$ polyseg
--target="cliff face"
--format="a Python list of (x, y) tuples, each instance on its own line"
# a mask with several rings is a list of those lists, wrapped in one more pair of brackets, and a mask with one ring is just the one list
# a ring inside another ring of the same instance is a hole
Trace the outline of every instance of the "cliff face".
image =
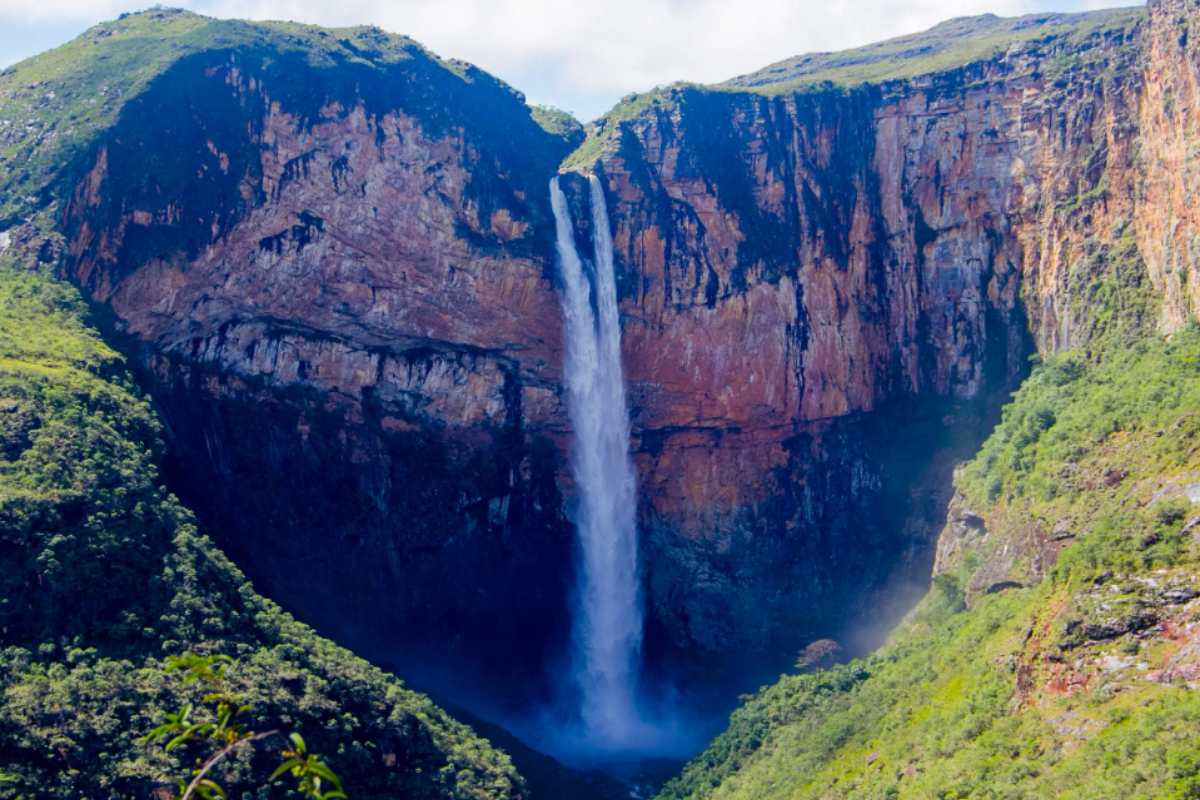
[(1156, 0), (1152, 5), (1145, 70), (1145, 90), (1139, 119), (1141, 155), (1139, 163), (1145, 170), (1144, 182), (1140, 186), (1136, 228), (1140, 247), (1146, 255), (1151, 282), (1162, 301), (1161, 328), (1174, 331), (1194, 317), (1198, 306), (1197, 255), (1200, 251), (1197, 224), (1200, 220), (1200, 162), (1196, 150), (1200, 126), (1200, 8), (1193, 0)]
[[(824, 610), (877, 602), (863, 590), (929, 566), (927, 546), (940, 526), (948, 470), (935, 456), (938, 446), (978, 444), (988, 402), (1022, 373), (1028, 330), (1043, 352), (1088, 342), (1142, 296), (1146, 271), (1134, 227), (1144, 24), (1139, 14), (1124, 13), (1014, 46), (999, 56), (925, 78), (841, 89), (820, 87), (772, 93), (683, 88), (666, 91), (612, 135), (613, 149), (599, 164), (609, 188), (624, 290), (626, 363), (636, 405), (647, 518), (655, 523), (647, 557), (653, 608), (682, 647), (777, 642), (810, 632)], [(666, 582), (656, 581), (665, 564), (686, 564)], [(680, 557), (679, 536), (703, 557)], [(931, 432), (943, 426), (948, 440), (931, 446)]]
[[(768, 660), (875, 607), (881, 593), (923, 587), (947, 501), (950, 469), (980, 442), (996, 402), (1023, 372), (1026, 355), (1080, 345), (1148, 321), (1171, 331), (1189, 319), (1194, 291), (1196, 70), (1195, 3), (1162, 2), (1143, 12), (1028, 21), (1002, 46), (891, 80), (836, 84), (753, 81), (717, 88), (671, 88), (613, 113), (582, 151), (606, 185), (615, 241), (640, 486), (650, 658)], [(75, 162), (59, 211), (66, 271), (104, 308), (153, 389), (172, 439), (172, 481), (266, 592), (382, 658), (416, 658), (413, 648), (378, 644), (419, 639), (487, 671), (536, 672), (565, 640), (572, 569), (561, 334), (546, 183), (572, 144), (538, 127), (519, 95), (476, 69), (438, 60), (410, 42), (367, 30), (301, 33), (228, 23), (217, 45), (200, 48), (157, 76)], [(303, 588), (282, 580), (289, 569), (309, 577)]]
[(1195, 444), (1200, 425), (1194, 411), (1200, 399), (1200, 335), (1192, 328), (1171, 337), (1106, 342), (1100, 350), (1049, 355), (1025, 381), (984, 446), (954, 477), (961, 494), (939, 551), (940, 570), (927, 595), (880, 649), (858, 660), (813, 672), (798, 666), (749, 698), (731, 715), (729, 729), (662, 790), (659, 798), (838, 798), (985, 796), (1002, 786), (1014, 796), (1074, 798), (1187, 795), (1199, 775), (1191, 730), (1200, 711), (1200, 586), (1196, 585), (1200, 558), (1200, 450)]
[[(1124, 289), (1123, 304), (1144, 318), (1148, 327), (1172, 337), (1195, 320), (1197, 233), (1196, 189), (1200, 188), (1196, 150), (1200, 54), (1194, 38), (1200, 19), (1200, 4), (1193, 2), (1153, 2), (1143, 37), (1142, 79), (1138, 86), (1136, 127), (1120, 160), (1111, 159), (1107, 175), (1118, 174), (1122, 191), (1105, 204), (1119, 214), (1102, 216), (1097, 221), (1124, 232), (1141, 258), (1142, 273), (1138, 292), (1130, 291), (1131, 274), (1120, 284), (1120, 275), (1103, 278)], [(1054, 568), (1062, 551), (1078, 537), (1077, 522), (1050, 514), (1030, 514), (1028, 508), (1004, 508), (984, 519), (961, 492), (952, 500), (948, 523), (939, 536), (934, 570), (935, 576), (963, 568), (966, 552), (976, 559), (965, 587), (969, 597), (977, 597), (996, 586), (1037, 584)], [(1137, 446), (1126, 443), (1110, 455), (1106, 468), (1085, 477), (1063, 468), (1064, 489), (1080, 492), (1117, 491), (1130, 475), (1130, 469), (1141, 456)], [(1160, 491), (1148, 505), (1181, 492), (1166, 476), (1154, 475)], [(1185, 441), (1182, 422), (1173, 436)], [(1152, 465), (1169, 474), (1170, 463)], [(1050, 288), (1049, 298), (1068, 293)], [(1138, 463), (1144, 473), (1156, 472)], [(1104, 392), (1102, 384), (1090, 391)]]
[(492, 657), (534, 673), (565, 635), (572, 535), (557, 482), (563, 470), (560, 321), (547, 242), (549, 177), (570, 144), (538, 128), (519, 94), (474, 68), (440, 62), (408, 41), (366, 30), (334, 43), (333, 64), (323, 65), (279, 42), (198, 52), (171, 66), (131, 103), (84, 157), (86, 171), (61, 213), (71, 277), (108, 310), (152, 388), (172, 438), (171, 482), (265, 591), (376, 657), (401, 662), (420, 658), (406, 642), (422, 640), (465, 661)]

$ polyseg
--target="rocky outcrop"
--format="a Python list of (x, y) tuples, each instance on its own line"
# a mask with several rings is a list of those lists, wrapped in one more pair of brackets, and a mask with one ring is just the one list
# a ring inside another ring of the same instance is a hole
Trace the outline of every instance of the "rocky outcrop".
[[(1142, 48), (1121, 108), (1137, 110), (1135, 117), (1119, 116), (1122, 146), (1115, 145), (1115, 134), (1106, 142), (1104, 168), (1091, 194), (1103, 201), (1075, 224), (1081, 236), (1066, 240), (1065, 257), (1093, 248), (1107, 230), (1121, 233), (1099, 250), (1105, 258), (1091, 262), (1092, 286), (1083, 297), (1089, 304), (1075, 304), (1074, 318), (1104, 315), (1132, 314), (1147, 326), (1169, 335), (1194, 321), (1198, 221), (1194, 196), (1197, 185), (1197, 82), (1200, 59), (1194, 40), (1200, 13), (1200, 5), (1193, 2), (1152, 2), (1146, 24), (1138, 36)], [(966, 589), (969, 598), (1003, 583), (1034, 584), (1044, 578), (1064, 548), (1086, 533), (1062, 521), (1052, 526), (1035, 519), (999, 514), (989, 522), (1005, 532), (994, 542), (982, 517), (967, 508), (961, 494), (952, 503), (949, 519), (938, 540), (935, 574), (964, 568), (964, 554), (971, 553), (974, 559)], [(1065, 276), (1048, 285), (1044, 308), (1079, 302), (1077, 266), (1064, 262), (1043, 270)], [(1116, 465), (1089, 479), (1093, 488), (1120, 486), (1129, 476), (1129, 470)], [(1185, 487), (1169, 483), (1155, 494), (1152, 501), (1175, 495), (1191, 498)], [(1042, 345), (1048, 349), (1077, 343), (1076, 336), (1043, 336)], [(1113, 248), (1136, 256), (1136, 261), (1114, 257)], [(1088, 323), (1094, 331), (1097, 320)]]
[[(933, 576), (960, 571), (970, 574), (963, 587), (967, 604), (973, 604), (980, 596), (1019, 587), (1036, 585), (1047, 576), (1056, 563), (1059, 553), (1074, 541), (1077, 534), (1061, 521), (1051, 529), (1040, 520), (1028, 517), (1025, 512), (997, 513), (989, 520), (969, 508), (962, 494), (956, 494), (951, 501), (946, 525), (938, 536)], [(1000, 536), (989, 535), (989, 525), (1003, 532)]]

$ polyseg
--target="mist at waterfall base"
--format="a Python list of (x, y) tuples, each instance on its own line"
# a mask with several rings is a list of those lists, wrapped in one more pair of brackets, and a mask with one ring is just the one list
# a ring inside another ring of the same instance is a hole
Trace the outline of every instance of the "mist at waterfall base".
[(640, 669), (643, 616), (638, 563), (636, 476), (629, 450), (630, 426), (621, 361), (619, 317), (611, 235), (602, 184), (593, 176), (589, 177), (593, 258), (588, 262), (578, 253), (569, 208), (557, 177), (551, 180), (550, 193), (556, 228), (566, 346), (564, 370), (569, 415), (573, 431), (571, 466), (577, 492), (572, 516), (578, 535), (577, 585), (574, 592), (572, 645), (552, 703), (513, 727), (531, 745), (573, 766), (601, 766), (691, 755), (700, 747), (712, 724), (700, 724), (681, 711), (677, 696), (669, 685), (649, 685)]

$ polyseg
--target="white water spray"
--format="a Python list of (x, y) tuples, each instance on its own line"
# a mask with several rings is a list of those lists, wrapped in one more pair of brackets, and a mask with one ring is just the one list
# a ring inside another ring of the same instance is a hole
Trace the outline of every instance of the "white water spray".
[(594, 175), (590, 179), (594, 261), (594, 307), (590, 285), (575, 245), (569, 210), (557, 177), (550, 182), (551, 201), (556, 223), (558, 257), (564, 285), (562, 301), (566, 325), (567, 350), (565, 368), (569, 414), (575, 434), (571, 463), (580, 498), (576, 521), (582, 554), (578, 609), (575, 627), (576, 678), (582, 699), (580, 714), (589, 745), (606, 751), (634, 747), (646, 732), (635, 703), (638, 661), (642, 634), (642, 615), (638, 584), (635, 474), (629, 453), (630, 428), (620, 356), (620, 336), (611, 234), (602, 185)]

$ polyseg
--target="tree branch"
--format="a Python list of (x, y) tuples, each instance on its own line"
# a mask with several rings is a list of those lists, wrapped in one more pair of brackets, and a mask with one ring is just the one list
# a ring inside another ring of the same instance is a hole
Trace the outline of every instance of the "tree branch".
[(259, 740), (279, 735), (280, 731), (276, 729), (252, 735), (229, 744), (209, 758), (202, 766), (186, 789), (180, 800), (189, 800), (196, 788), (210, 770), (220, 761), (241, 746)]

